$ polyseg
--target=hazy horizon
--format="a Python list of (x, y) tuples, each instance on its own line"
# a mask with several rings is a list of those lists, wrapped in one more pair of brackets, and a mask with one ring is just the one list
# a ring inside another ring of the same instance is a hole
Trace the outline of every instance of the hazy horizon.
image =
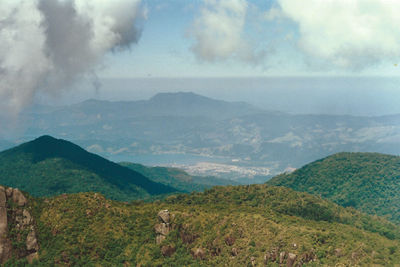
[(400, 108), (398, 104), (400, 100), (400, 77), (365, 77), (361, 76), (335, 77), (292, 77), (240, 77), (184, 78), (108, 78), (96, 80), (96, 89), (91, 81), (87, 80), (79, 82), (73, 90), (65, 91), (63, 97), (45, 96), (37, 96), (36, 103), (51, 105), (67, 105), (81, 102), (88, 99), (93, 99), (115, 101), (124, 101), (147, 100), (158, 93), (167, 92), (191, 92), (208, 97), (228, 101), (243, 101), (267, 110), (273, 110), (297, 114), (321, 114), (367, 116), (378, 116), (396, 114), (400, 113)]

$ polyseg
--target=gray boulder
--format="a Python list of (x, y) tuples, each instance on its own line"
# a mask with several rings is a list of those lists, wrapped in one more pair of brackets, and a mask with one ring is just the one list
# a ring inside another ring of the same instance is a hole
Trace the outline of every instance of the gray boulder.
[(27, 200), (25, 196), (24, 196), (20, 190), (15, 188), (14, 190), (13, 188), (12, 198), (13, 202), (17, 204), (17, 205), (21, 207), (26, 205), (27, 204)]
[(297, 255), (292, 253), (289, 253), (287, 259), (287, 267), (291, 267), (295, 265), (294, 264), (297, 258)]
[(33, 251), (31, 250), (38, 251), (39, 248), (36, 236), (34, 229), (30, 229), (32, 230), (28, 233), (26, 241), (26, 247), (28, 251)]
[(163, 210), (159, 212), (158, 215), (159, 218), (162, 222), (167, 224), (170, 223), (170, 214), (168, 210)]
[(170, 231), (170, 226), (165, 223), (158, 223), (160, 224), (156, 224), (154, 228), (156, 233), (159, 234), (164, 235), (164, 236), (168, 235)]

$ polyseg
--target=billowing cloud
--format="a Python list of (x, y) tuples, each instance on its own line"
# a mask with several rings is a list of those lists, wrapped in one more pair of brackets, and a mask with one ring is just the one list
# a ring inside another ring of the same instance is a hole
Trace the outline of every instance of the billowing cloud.
[(190, 29), (189, 35), (194, 39), (192, 50), (200, 60), (212, 62), (231, 58), (235, 58), (246, 62), (257, 63), (263, 57), (263, 53), (256, 53), (254, 48), (246, 40), (244, 36), (244, 30), (248, 5), (247, 0), (204, 0), (203, 5), (198, 16)]
[(316, 59), (333, 66), (348, 69), (358, 70), (384, 61), (397, 62), (400, 58), (400, 1), (391, 0), (278, 0), (283, 14), (298, 24), (300, 37), (299, 46), (311, 58)]
[(128, 48), (139, 40), (141, 32), (136, 23), (141, 14), (140, 7), (140, 0), (115, 0), (111, 1), (103, 0), (3, 0), (0, 6), (0, 104), (3, 110), (16, 112), (29, 103), (38, 92), (56, 93), (64, 89), (78, 78), (95, 71), (96, 67), (107, 52), (123, 50)]

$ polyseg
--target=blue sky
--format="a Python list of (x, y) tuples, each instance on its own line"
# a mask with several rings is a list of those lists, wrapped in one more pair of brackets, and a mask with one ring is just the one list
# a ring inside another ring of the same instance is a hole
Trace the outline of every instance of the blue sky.
[[(0, 11), (0, 99), (0, 109), (13, 114), (30, 105), (34, 99), (43, 95), (58, 98), (68, 92), (72, 95), (78, 95), (79, 82), (94, 84), (95, 92), (99, 91), (99, 80), (111, 78), (172, 78), (177, 79), (194, 78), (287, 77), (349, 77), (399, 77), (400, 49), (400, 1), (386, 0), (181, 0), (1, 0)], [(158, 84), (156, 79), (155, 85), (163, 91), (165, 84)], [(110, 88), (113, 94), (117, 88)]]
[[(143, 3), (148, 11), (147, 18), (143, 23), (142, 35), (137, 45), (133, 45), (131, 50), (120, 53), (111, 53), (106, 57), (104, 69), (100, 74), (101, 77), (209, 77), (239, 77), (274, 75), (301, 75), (302, 63), (300, 59), (301, 55), (294, 51), (292, 42), (279, 42), (288, 34), (295, 34), (295, 25), (286, 22), (268, 23), (247, 19), (248, 26), (244, 34), (260, 47), (264, 45), (268, 50), (268, 43), (275, 43), (273, 50), (279, 48), (268, 61), (258, 65), (249, 64), (231, 59), (209, 62), (197, 59), (191, 50), (193, 42), (189, 35), (190, 30), (199, 11), (203, 5), (203, 1), (194, 1), (176, 0), (172, 1), (148, 0)], [(271, 1), (259, 1), (256, 6), (267, 10), (271, 5)], [(286, 64), (289, 60), (293, 60), (290, 64)]]
[[(394, 54), (389, 46), (387, 50), (376, 48), (379, 46), (368, 39), (359, 41), (345, 37), (347, 25), (341, 25), (340, 17), (335, 18), (335, 13), (329, 14), (330, 9), (336, 8), (340, 12), (350, 6), (352, 2), (360, 2), (360, 7), (347, 14), (346, 18), (361, 17), (363, 10), (367, 10), (365, 15), (377, 20), (385, 16), (386, 9), (380, 12), (369, 11), (365, 8), (370, 0), (365, 0), (338, 1), (345, 4), (328, 7), (320, 13), (327, 12), (327, 16), (322, 23), (316, 19), (316, 27), (321, 24), (317, 30), (307, 26), (310, 22), (304, 17), (308, 15), (306, 11), (300, 9), (301, 16), (293, 12), (295, 0), (291, 2), (283, 0), (278, 2), (269, 0), (257, 1), (238, 1), (246, 4), (246, 11), (243, 28), (240, 34), (240, 38), (246, 41), (247, 49), (262, 54), (260, 61), (255, 63), (240, 59), (237, 50), (226, 56), (212, 60), (201, 58), (192, 49), (197, 41), (193, 35), (196, 19), (202, 18), (202, 10), (214, 11), (218, 9), (218, 1), (210, 1), (208, 5), (203, 1), (198, 0), (192, 1), (176, 0), (172, 1), (152, 0), (147, 0), (141, 3), (146, 10), (147, 18), (141, 22), (143, 29), (140, 41), (129, 50), (121, 53), (111, 53), (106, 56), (102, 69), (99, 73), (99, 77), (126, 77), (130, 78), (141, 77), (229, 77), (274, 76), (352, 76), (356, 75), (369, 76), (397, 76), (399, 71), (395, 66), (397, 59), (387, 60), (386, 53)], [(323, 39), (313, 43), (308, 39), (329, 31), (338, 31), (338, 27), (342, 32), (335, 33), (339, 38), (327, 36), (327, 39), (332, 38), (333, 42), (338, 41), (338, 46), (332, 46), (333, 52), (320, 51), (315, 55), (309, 52), (316, 45), (324, 46)], [(389, 18), (387, 22), (388, 26), (382, 25), (371, 25), (372, 31), (371, 36), (376, 35), (382, 29), (396, 26), (397, 20), (392, 22)], [(341, 45), (345, 46), (349, 43), (349, 53), (339, 51)], [(385, 54), (382, 59), (378, 57), (374, 62), (367, 59), (376, 57), (377, 53)], [(353, 51), (361, 51), (357, 57), (347, 55)], [(394, 8), (380, 0), (382, 8)], [(335, 53), (343, 57), (342, 61), (335, 61)], [(387, 32), (382, 35), (384, 39), (391, 32)], [(354, 30), (358, 32), (359, 25), (355, 25)], [(340, 26), (334, 27), (330, 25), (334, 23)], [(308, 3), (317, 2), (321, 0), (313, 0)], [(344, 39), (338, 40), (343, 34)], [(399, 4), (393, 4), (397, 9)], [(303, 26), (304, 30), (298, 30)], [(371, 52), (375, 48), (377, 52)]]

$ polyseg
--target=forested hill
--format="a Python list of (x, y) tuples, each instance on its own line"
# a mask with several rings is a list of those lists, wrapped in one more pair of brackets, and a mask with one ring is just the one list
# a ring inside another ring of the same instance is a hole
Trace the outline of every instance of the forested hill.
[(179, 191), (171, 187), (152, 181), (141, 174), (135, 171), (105, 159), (95, 154), (86, 151), (80, 147), (70, 142), (48, 136), (42, 136), (30, 142), (25, 143), (17, 147), (4, 151), (0, 153), (0, 184), (19, 188), (30, 193), (35, 196), (42, 196), (55, 195), (63, 193), (72, 193), (92, 191), (96, 192), (100, 192), (110, 198), (120, 200), (129, 200), (154, 196)]
[[(380, 218), (363, 214), (353, 209), (341, 207), (329, 201), (304, 193), (300, 193), (286, 188), (263, 185), (215, 187), (202, 193), (176, 195), (163, 200), (150, 203), (138, 202), (125, 203), (109, 200), (96, 193), (69, 194), (43, 199), (29, 199), (30, 206), (24, 208), (30, 210), (35, 223), (39, 250), (37, 266), (230, 266), (334, 266), (338, 264), (345, 266), (392, 266), (400, 261), (400, 228)], [(18, 243), (18, 229), (9, 235), (13, 245)], [(24, 258), (22, 260), (10, 266), (24, 266)], [(17, 205), (10, 205), (7, 209), (12, 210)]]
[(297, 191), (301, 191), (311, 193), (333, 201), (343, 206), (351, 206), (367, 213), (385, 216), (389, 219), (400, 224), (400, 157), (396, 156), (374, 153), (339, 153), (311, 163), (291, 173), (278, 175), (266, 183), (273, 185), (289, 187)]

